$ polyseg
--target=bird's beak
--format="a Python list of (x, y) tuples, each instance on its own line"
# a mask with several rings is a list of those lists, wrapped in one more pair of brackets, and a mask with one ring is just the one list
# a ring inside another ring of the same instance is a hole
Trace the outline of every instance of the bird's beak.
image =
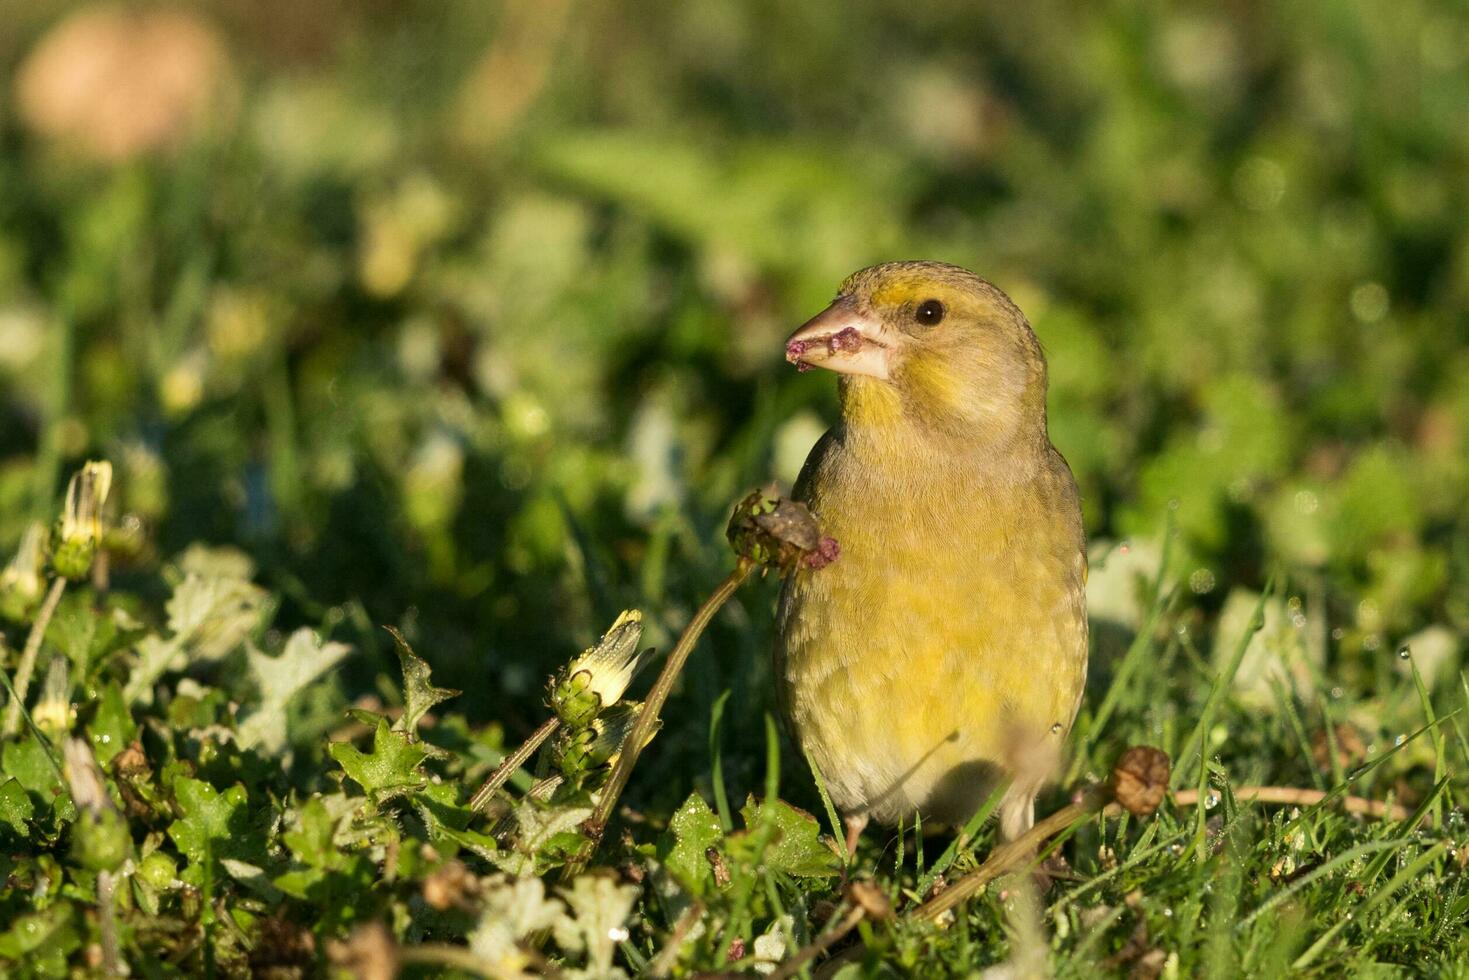
[(855, 301), (849, 297), (841, 297), (819, 314), (806, 322), (787, 340), (786, 359), (802, 370), (820, 366), (839, 373), (866, 376), (885, 380), (889, 378), (892, 344), (880, 321), (871, 315), (858, 310)]

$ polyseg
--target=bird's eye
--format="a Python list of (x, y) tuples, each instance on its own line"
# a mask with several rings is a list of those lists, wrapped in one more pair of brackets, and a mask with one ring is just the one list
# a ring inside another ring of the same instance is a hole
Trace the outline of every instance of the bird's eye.
[(914, 311), (914, 320), (923, 326), (934, 326), (942, 321), (946, 312), (944, 305), (938, 299), (928, 299), (920, 304)]

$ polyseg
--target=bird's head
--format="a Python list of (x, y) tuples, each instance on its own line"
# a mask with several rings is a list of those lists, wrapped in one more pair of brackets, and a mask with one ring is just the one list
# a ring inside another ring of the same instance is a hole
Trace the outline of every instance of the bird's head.
[(843, 415), (849, 423), (879, 425), (901, 421), (967, 438), (1009, 439), (1037, 426), (1045, 431), (1046, 364), (1038, 342), (1023, 314), (1005, 294), (984, 279), (958, 266), (932, 262), (892, 262), (865, 269), (847, 278), (831, 305), (800, 327), (787, 341), (786, 358), (803, 370), (816, 365), (842, 374)]

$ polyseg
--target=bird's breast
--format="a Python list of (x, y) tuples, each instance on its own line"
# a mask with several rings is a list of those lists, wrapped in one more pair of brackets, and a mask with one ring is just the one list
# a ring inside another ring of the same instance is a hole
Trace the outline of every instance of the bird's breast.
[[(867, 474), (817, 469), (806, 494), (823, 530), (841, 543), (841, 558), (823, 570), (798, 572), (788, 581), (782, 600), (778, 661), (787, 716), (839, 800), (848, 809), (867, 807), (880, 818), (930, 806), (939, 796), (954, 796), (946, 781), (966, 781), (979, 793), (988, 778), (1004, 770), (1007, 745), (1018, 732), (1059, 734), (1070, 728), (1085, 671), (1086, 629), (1082, 583), (1083, 546), (1074, 494), (1056, 494), (1034, 485), (986, 485), (978, 480), (916, 486)], [(956, 807), (968, 807), (973, 792), (961, 792)]]

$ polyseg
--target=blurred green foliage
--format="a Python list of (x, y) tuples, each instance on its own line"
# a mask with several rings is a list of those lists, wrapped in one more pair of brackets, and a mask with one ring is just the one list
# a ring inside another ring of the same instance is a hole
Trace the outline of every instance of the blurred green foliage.
[[(555, 650), (587, 641), (615, 608), (686, 604), (669, 562), (712, 563), (707, 544), (732, 494), (774, 473), (788, 480), (834, 405), (829, 377), (795, 378), (781, 366), (779, 340), (856, 267), (891, 257), (936, 257), (972, 266), (1008, 290), (1031, 316), (1052, 360), (1052, 430), (1082, 483), (1090, 533), (1104, 539), (1155, 533), (1172, 501), (1195, 582), (1258, 585), (1271, 562), (1324, 585), (1348, 650), (1383, 648), (1429, 620), (1469, 627), (1469, 232), (1464, 168), (1469, 140), (1469, 18), (1452, 5), (1209, 6), (925, 4), (555, 4), (337, 4), (304, 15), (285, 3), (205, 5), (193, 15), (218, 40), (220, 67), (193, 82), (210, 93), (206, 117), (159, 148), (104, 155), (26, 109), (0, 117), (0, 454), (0, 540), (17, 541), (27, 518), (51, 512), (62, 467), (92, 453), (117, 459), (122, 507), (155, 529), (163, 556), (197, 539), (243, 544), (306, 621), (364, 608), (363, 623), (412, 620), (456, 682), (524, 694)], [(0, 59), (12, 80), (71, 5), (38, 3), (14, 13)]]

